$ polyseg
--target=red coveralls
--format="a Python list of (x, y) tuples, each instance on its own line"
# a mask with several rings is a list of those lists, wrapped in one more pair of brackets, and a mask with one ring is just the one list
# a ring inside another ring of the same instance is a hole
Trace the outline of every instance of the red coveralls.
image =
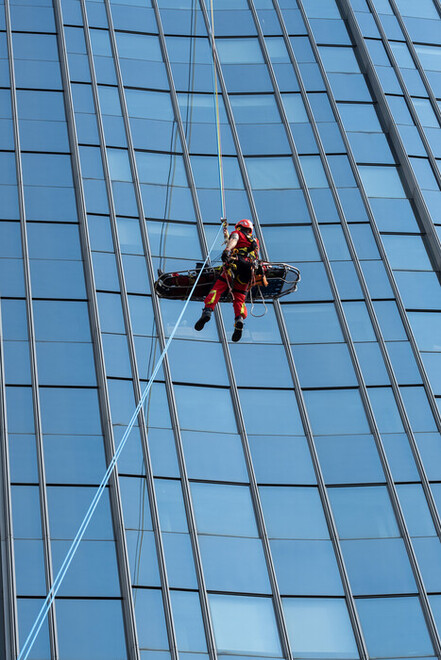
[[(241, 317), (244, 320), (247, 316), (247, 310), (245, 304), (246, 295), (251, 281), (241, 281), (240, 275), (234, 276), (233, 281), (228, 273), (228, 266), (225, 266), (221, 274), (204, 300), (204, 306), (213, 311), (221, 296), (226, 290), (230, 284), (232, 289), (233, 301), (233, 306), (235, 318)], [(251, 236), (249, 238), (243, 231), (235, 231), (231, 233), (230, 238), (238, 237), (238, 241), (232, 253), (238, 251), (244, 258), (256, 259), (258, 255), (259, 245), (258, 239)], [(252, 250), (254, 240), (257, 244), (257, 250)]]

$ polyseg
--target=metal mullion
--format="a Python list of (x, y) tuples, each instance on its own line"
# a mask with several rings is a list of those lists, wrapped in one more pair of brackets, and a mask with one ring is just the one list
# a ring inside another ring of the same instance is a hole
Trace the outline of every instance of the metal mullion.
[[(346, 18), (350, 32), (357, 47), (366, 72), (367, 77), (371, 86), (384, 123), (389, 128), (389, 134), (395, 149), (408, 190), (413, 194), (413, 198), (418, 211), (421, 222), (428, 239), (427, 251), (436, 270), (441, 270), (441, 242), (436, 232), (435, 227), (425, 201), (408, 156), (403, 144), (388, 104), (378, 76), (369, 53), (366, 47), (350, 3), (346, 0), (337, 0), (337, 4), (341, 9), (342, 15)], [(416, 125), (430, 160), (431, 150), (418, 118), (416, 118)], [(403, 94), (409, 98), (407, 89), (402, 81), (401, 73), (394, 71), (404, 87)], [(432, 166), (436, 180), (441, 182), (436, 163)], [(416, 117), (416, 112), (411, 102), (408, 110)]]
[[(307, 439), (317, 480), (317, 485), (341, 577), (345, 598), (357, 646), (362, 660), (369, 658), (348, 576), (332, 511), (316, 448), (313, 434), (297, 371), (292, 353), (281, 304), (276, 300), (274, 306), (296, 394), (299, 410)], [(351, 355), (356, 365), (355, 370), (358, 374), (355, 350), (352, 344), (349, 331), (344, 319), (342, 306), (330, 263), (328, 259), (309, 191), (301, 169), (300, 160), (287, 118), (277, 80), (267, 49), (259, 18), (252, 0), (248, 0), (253, 15), (261, 45), (272, 82), (275, 96), (292, 154), (301, 186), (303, 190), (311, 219), (313, 232), (316, 239), (321, 258), (328, 276), (344, 336)], [(273, 3), (281, 26), (284, 39), (296, 74), (307, 111), (317, 142), (327, 175), (329, 174), (326, 161), (323, 157), (323, 149), (317, 129), (312, 119), (312, 113), (300, 73), (289, 41), (286, 34), (286, 28), (277, 3)], [(330, 182), (330, 189), (335, 193)]]
[[(438, 169), (436, 161), (431, 148), (430, 143), (425, 133), (413, 104), (412, 97), (408, 90), (402, 74), (380, 20), (370, 0), (366, 0), (375, 21), (379, 32), (381, 36), (382, 42), (398, 80), (411, 115), (427, 153), (430, 162), (436, 179), (439, 186), (441, 189), (441, 174)], [(420, 70), (421, 66), (417, 55), (412, 45), (412, 49), (409, 45), (405, 30), (405, 26), (400, 25), (403, 31), (408, 47), (415, 62), (416, 66), (425, 86), (428, 87), (427, 91), (433, 106), (433, 94), (424, 72)], [(348, 21), (349, 23), (354, 20), (354, 27), (350, 26), (353, 33), (355, 29), (360, 30), (354, 13)], [(441, 124), (441, 112), (435, 101), (435, 113)], [(367, 49), (366, 50), (366, 57), (371, 59)], [(394, 0), (390, 0), (393, 9)], [(360, 32), (361, 38), (364, 44), (364, 40)], [(375, 71), (375, 64), (371, 66)]]
[[(400, 294), (381, 239), (381, 235), (378, 229), (359, 173), (358, 168), (338, 111), (338, 107), (329, 84), (309, 23), (306, 14), (303, 9), (303, 17), (311, 44), (323, 78), (328, 98), (334, 113), (335, 120), (338, 125), (347, 153), (351, 168), (364, 204), (383, 264), (386, 270), (404, 328), (410, 343), (420, 372), (431, 410), (437, 425), (438, 430), (441, 430), (441, 418), (425, 370)], [(309, 99), (304, 98), (309, 118), (313, 118), (313, 115), (309, 105)], [(372, 319), (375, 327), (379, 327), (375, 313), (372, 309), (371, 321)], [(338, 196), (334, 196), (337, 208), (342, 208)], [(311, 124), (316, 133), (315, 121), (312, 119)], [(293, 65), (297, 70), (294, 56), (291, 49), (293, 60)], [(320, 146), (321, 141), (317, 132), (316, 137)], [(300, 76), (299, 84), (303, 87)], [(287, 48), (291, 46), (288, 39)], [(329, 168), (326, 161), (325, 167)]]
[[(24, 274), (27, 318), (30, 358), (31, 383), (32, 393), (34, 425), (39, 483), (39, 492), (43, 549), (44, 549), (45, 578), (47, 590), (51, 586), (53, 579), (53, 571), (51, 551), (49, 520), (43, 442), (43, 436), (39, 395), (39, 388), (34, 320), (33, 314), (31, 277), (27, 234), (23, 176), (21, 160), (21, 152), (16, 90), (11, 21), (9, 0), (5, 0), (5, 13), (8, 49), (12, 116), (14, 136), (18, 200), (19, 206), (23, 268)], [(48, 624), (51, 655), (54, 659), (58, 658), (58, 645), (56, 632), (55, 605), (48, 611)]]
[(0, 590), (3, 601), (4, 619), (3, 626), (6, 656), (12, 658), (17, 657), (19, 650), (17, 611), (17, 601), (13, 544), (12, 505), (11, 496), (11, 484), (9, 464), (9, 455), (6, 398), (6, 393), (4, 359), (4, 349), (1, 306), (1, 297), (0, 299), (0, 458), (1, 462), (0, 487), (0, 546), (2, 583)]
[[(183, 449), (176, 403), (170, 370), (167, 356), (164, 358), (163, 367), (167, 395), (181, 479), (181, 486), (192, 548), (204, 626), (209, 654), (215, 660), (216, 656), (214, 637), (207, 597), (205, 581), (196, 529), (196, 525)], [(152, 289), (152, 302), (157, 332), (161, 348), (164, 349), (166, 342), (163, 326), (161, 309), (154, 293), (154, 274), (149, 239), (145, 221), (145, 215), (128, 112), (124, 91), (124, 87), (120, 65), (111, 9), (109, 3), (105, 0), (111, 43), (114, 56), (121, 105), (126, 132), (130, 160), (140, 220), (141, 232), (145, 253), (147, 257), (148, 270)], [(179, 121), (179, 115), (175, 92), (158, 8), (153, 4), (158, 28), (158, 35), (169, 82), (171, 99), (182, 142), (186, 144), (182, 138), (182, 127)], [(189, 176), (190, 187), (197, 216), (199, 212), (197, 200), (191, 176)], [(203, 241), (204, 237), (203, 232), (200, 236), (202, 249), (207, 250)], [(170, 627), (174, 630), (174, 623), (171, 611)], [(176, 653), (178, 654), (176, 641)], [(170, 589), (167, 581), (167, 588)]]
[[(365, 383), (355, 352), (352, 346), (354, 365), (360, 385), (360, 391), (368, 419), (380, 457), (386, 479), (387, 487), (398, 525), (406, 547), (416, 583), (423, 612), (435, 652), (439, 655), (441, 650), (440, 641), (430, 605), (406, 523), (381, 438), (369, 400)], [(321, 70), (325, 82), (329, 100), (336, 116), (338, 115), (335, 101), (329, 87), (317, 49), (315, 41), (312, 37), (309, 22), (303, 8), (302, 3), (298, 0), (298, 4), (307, 28), (310, 41)], [(366, 302), (375, 330), (379, 332), (377, 336), (382, 337), (369, 295), (366, 295)], [(357, 183), (360, 187), (360, 183), (357, 168), (345, 134), (339, 122), (339, 126), (345, 141), (350, 161), (354, 171), (357, 175)], [(359, 281), (368, 294), (363, 276)], [(402, 404), (400, 395), (396, 405)], [(349, 335), (350, 349), (353, 342)], [(347, 321), (343, 317), (345, 327)], [(363, 188), (361, 188), (363, 192), (363, 199), (365, 200)], [(354, 248), (350, 239), (349, 244)], [(390, 362), (387, 357), (386, 365)], [(374, 234), (378, 241), (378, 236)], [(385, 258), (383, 253), (381, 257)], [(358, 259), (355, 259), (357, 265)]]
[[(441, 125), (441, 110), (439, 107), (426, 73), (421, 63), (412, 40), (399, 10), (396, 4), (395, 0), (389, 0), (393, 12), (397, 20), (415, 64), (428, 94), (432, 107), (439, 122)], [(374, 18), (383, 40), (388, 41), (387, 37), (385, 34), (375, 6), (368, 0), (366, 1)], [(434, 0), (434, 2), (441, 14), (441, 8), (437, 0)]]
[[(382, 244), (381, 236), (370, 208), (369, 202), (364, 190), (353, 154), (340, 120), (335, 101), (331, 92), (329, 91), (332, 106), (337, 113), (337, 121), (340, 127), (354, 175), (366, 206), (372, 229), (395, 296), (402, 320), (412, 346), (432, 412), (438, 428), (441, 432), (441, 417), (425, 371), (418, 347), (414, 339), (412, 330), (391, 268)], [(397, 130), (383, 92), (380, 85), (378, 90), (373, 89), (376, 95), (375, 99), (379, 106), (383, 119), (387, 125), (395, 131), (391, 138), (404, 174), (409, 173), (414, 177), (412, 167)], [(422, 230), (427, 235), (429, 242), (428, 249), (429, 255), (437, 265), (436, 271), (441, 268), (441, 244), (430, 215), (425, 212), (426, 207), (418, 185), (415, 179), (414, 186), (408, 184), (410, 188), (419, 192), (419, 196), (425, 206), (422, 213), (417, 199), (414, 198), (417, 209), (420, 214), (419, 219), (422, 225)], [(363, 47), (358, 44), (360, 52)], [(337, 0), (341, 3), (347, 0)], [(351, 28), (351, 21), (348, 22)]]
[[(275, 570), (258, 487), (251, 454), (248, 437), (239, 395), (233, 364), (226, 340), (224, 327), (222, 329), (222, 338), (225, 345), (224, 353), (231, 386), (231, 393), (235, 415), (241, 439), (250, 482), (250, 489), (260, 538), (262, 542), (272, 593), (276, 620), (283, 652), (286, 658), (292, 658), (292, 651), (285, 620), (284, 612)], [(250, 183), (227, 90), (211, 27), (210, 21), (204, 0), (199, 0), (211, 46), (225, 108), (237, 154), (238, 164), (241, 172), (253, 219), (259, 234), (262, 254), (266, 257), (267, 253), (258, 218), (257, 210), (254, 201)]]
[[(104, 355), (101, 335), (94, 274), (91, 253), (89, 233), (86, 219), (87, 215), (84, 194), (82, 186), (82, 178), (74, 111), (62, 14), (61, 0), (54, 0), (54, 11), (57, 28), (60, 58), (60, 66), (63, 83), (66, 114), (70, 145), (75, 194), (79, 223), (79, 229), (88, 302), (90, 324), (98, 386), (98, 395), (106, 459), (109, 463), (114, 452), (113, 430), (111, 420), (108, 391), (104, 363)], [(115, 537), (115, 543), (122, 596), (122, 607), (129, 658), (137, 659), (136, 628), (134, 622), (133, 606), (124, 530), (122, 524), (122, 511), (118, 480), (113, 472), (110, 482), (109, 495), (111, 506)]]
[[(383, 357), (402, 422), (416, 463), (420, 478), (437, 534), (441, 537), (441, 522), (425, 470), (403, 401), (401, 393), (376, 316), (372, 301), (345, 216), (343, 211), (326, 156), (301, 78), (299, 76), (299, 82), (306, 107), (322, 159), (323, 166), (328, 179), (340, 219), (342, 229), (346, 239), (351, 257), (361, 284), (368, 311), (381, 352)], [(380, 237), (373, 234), (383, 262), (387, 260)], [(287, 45), (294, 62), (296, 62), (288, 39)], [(289, 124), (286, 120), (286, 131), (290, 134)], [(297, 73), (297, 64), (295, 63), (296, 73)], [(286, 30), (284, 24), (282, 29)], [(355, 351), (351, 353), (355, 356)]]
[[(107, 154), (107, 148), (101, 112), (97, 82), (85, 0), (81, 0), (87, 53), (91, 75), (92, 89), (96, 112), (98, 131), (100, 139), (100, 149), (103, 166), (106, 189), (109, 206), (109, 213), (114, 250), (119, 282), (121, 291), (121, 300), (132, 375), (132, 384), (136, 401), (140, 400), (142, 394), (141, 389), (128, 302), (128, 295), (125, 281), (122, 257), (119, 242), (113, 193)], [(165, 564), (164, 551), (152, 471), (144, 409), (139, 412), (139, 430), (146, 474), (145, 476), (157, 552), (160, 577), (162, 587), (161, 591), (172, 658), (176, 658), (174, 651), (176, 643), (175, 633), (173, 625), (167, 573)], [(135, 656), (139, 658), (139, 647), (133, 595), (130, 599), (131, 611), (131, 626), (133, 630), (134, 642), (133, 647)], [(123, 511), (121, 506), (121, 522), (124, 540), (125, 554), (125, 562), (128, 567), (128, 555), (125, 535)], [(135, 585), (131, 584), (130, 572), (128, 572), (128, 587), (132, 595)], [(119, 482), (116, 468), (114, 473), (119, 492)]]
[[(88, 53), (94, 99), (96, 110), (98, 128), (108, 201), (112, 235), (121, 293), (121, 299), (132, 373), (132, 383), (134, 391), (135, 400), (139, 401), (142, 394), (138, 369), (129, 309), (127, 289), (124, 276), (124, 271), (117, 230), (115, 209), (108, 162), (104, 130), (101, 114), (98, 90), (89, 31), (86, 7), (83, 0), (81, 0), (86, 37), (86, 45)], [(167, 631), (172, 658), (177, 659), (176, 637), (173, 620), (168, 579), (161, 530), (148, 442), (147, 425), (143, 408), (139, 414), (139, 430), (146, 473), (145, 476), (156, 546), (161, 586), (161, 592), (167, 626)], [(139, 646), (136, 642), (136, 653), (139, 658)], [(115, 71), (117, 68), (116, 57), (114, 53), (114, 59)], [(109, 29), (109, 35), (114, 31)], [(136, 631), (136, 615), (135, 620), (135, 633)]]

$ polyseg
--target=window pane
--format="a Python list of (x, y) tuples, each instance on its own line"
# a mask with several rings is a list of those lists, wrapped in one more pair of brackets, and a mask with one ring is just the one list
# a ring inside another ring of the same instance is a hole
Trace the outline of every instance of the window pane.
[(327, 526), (317, 488), (305, 487), (282, 487), (266, 486), (260, 488), (261, 499), (267, 527), (268, 535), (273, 538), (324, 539), (329, 538)]
[(425, 623), (420, 604), (417, 598), (377, 598), (373, 599), (357, 599), (357, 607), (370, 656), (375, 657), (410, 657), (423, 654), (432, 655), (433, 650)]
[(211, 594), (209, 600), (212, 616), (217, 649), (219, 653), (248, 654), (267, 655), (280, 657), (282, 654), (279, 641), (272, 603), (271, 599), (240, 596), (218, 595)]
[(271, 589), (262, 546), (260, 539), (238, 538), (231, 537), (209, 536), (203, 535), (199, 539), (207, 588), (208, 590), (250, 593), (271, 593)]
[(222, 534), (254, 537), (258, 535), (249, 488), (244, 486), (191, 483), (191, 489), (195, 511), (197, 526), (200, 533)]
[(309, 658), (355, 659), (359, 657), (345, 602), (341, 599), (309, 598), (311, 599), (283, 598), (283, 606), (287, 622), (288, 632), (293, 651), (297, 657)]
[(380, 486), (373, 487), (361, 487), (333, 488), (328, 490), (340, 538), (361, 538), (396, 537), (400, 535), (386, 487)]

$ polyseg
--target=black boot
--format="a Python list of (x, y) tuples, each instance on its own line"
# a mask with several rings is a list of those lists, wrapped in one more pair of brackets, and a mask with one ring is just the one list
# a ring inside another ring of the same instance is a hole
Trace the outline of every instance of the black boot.
[(232, 337), (232, 341), (234, 342), (238, 342), (241, 338), (244, 325), (244, 321), (243, 320), (240, 316), (235, 318), (234, 331)]
[(195, 324), (194, 326), (195, 330), (200, 331), (201, 331), (206, 323), (211, 319), (212, 311), (211, 309), (205, 307), (202, 312), (201, 316)]

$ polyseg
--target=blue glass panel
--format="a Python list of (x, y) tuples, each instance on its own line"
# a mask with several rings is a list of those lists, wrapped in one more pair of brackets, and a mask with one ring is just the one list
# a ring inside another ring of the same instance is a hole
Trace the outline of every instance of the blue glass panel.
[(93, 354), (92, 344), (87, 343), (67, 342), (37, 342), (37, 362), (40, 385), (92, 386), (96, 384), (96, 379)]
[(211, 594), (209, 598), (217, 649), (219, 653), (262, 654), (280, 657), (282, 654), (275, 620), (273, 607), (271, 599), (242, 596), (216, 595)]
[(405, 199), (371, 198), (370, 203), (374, 216), (375, 220), (380, 231), (399, 231), (420, 232), (411, 206), (409, 200)]
[(208, 590), (268, 594), (271, 590), (261, 541), (256, 539), (210, 536), (201, 536), (199, 540), (202, 557), (205, 578)]
[[(74, 538), (86, 514), (96, 492), (94, 487), (71, 487), (49, 486), (47, 490), (50, 532), (52, 539), (66, 540)], [(114, 535), (112, 523), (108, 490), (105, 489), (85, 534), (85, 540), (112, 540)]]
[(26, 434), (34, 432), (34, 426), (32, 392), (30, 387), (8, 387), (6, 390), (6, 397), (8, 428), (9, 433), (22, 433)]
[(45, 435), (43, 439), (46, 477), (48, 483), (62, 483), (99, 484), (106, 470), (106, 466), (103, 441), (102, 436), (86, 436), (82, 435), (74, 436)]
[[(175, 382), (194, 382), (202, 384), (228, 385), (228, 379), (223, 352), (220, 344), (209, 342), (203, 342), (202, 344), (198, 342), (185, 340), (175, 340), (171, 345), (168, 353), (172, 377)], [(210, 364), (210, 369), (205, 368), (207, 364)]]
[(404, 431), (403, 425), (393, 393), (392, 389), (383, 387), (379, 388), (375, 388), (369, 387), (368, 391), (371, 404), (380, 433), (398, 433)]
[(162, 536), (167, 571), (169, 583), (172, 588), (184, 588), (197, 589), (197, 582), (192, 547), (189, 534), (164, 532)]
[(432, 414), (426, 394), (423, 387), (402, 387), (400, 389), (411, 425), (414, 431), (426, 431), (430, 432), (436, 430), (435, 422)]
[[(334, 305), (329, 303), (318, 303), (314, 304), (297, 304), (293, 305), (285, 304), (282, 308), (289, 333), (291, 342), (296, 343), (321, 343), (326, 341), (333, 342), (343, 341), (343, 337), (337, 314)], [(352, 305), (357, 303), (348, 303)]]
[(41, 260), (35, 259), (31, 261), (31, 273), (32, 289), (34, 297), (51, 298), (62, 298), (85, 299), (87, 296), (85, 286), (83, 265), (81, 261)]
[[(260, 220), (263, 223), (292, 223), (296, 224), (309, 223), (310, 219), (303, 192), (300, 190), (277, 190), (262, 190), (253, 192)], [(244, 214), (245, 216), (250, 214)]]
[(150, 513), (149, 500), (145, 478), (136, 478), (120, 477), (121, 499), (122, 499), (124, 514), (124, 523), (126, 529), (141, 530), (152, 530), (152, 523)]
[[(83, 540), (78, 549), (60, 588), (59, 593), (60, 597), (116, 597), (120, 596), (120, 591), (118, 575), (118, 568), (115, 545), (114, 541), (87, 541)], [(51, 542), (54, 575), (57, 575), (71, 546), (71, 541), (58, 540)]]
[(155, 487), (159, 517), (162, 529), (167, 532), (188, 532), (188, 528), (183, 498), (180, 481), (176, 480), (155, 479)]
[(201, 612), (201, 607), (198, 594), (189, 592), (172, 590), (170, 594), (172, 607), (175, 630), (178, 648), (182, 652), (207, 652), (204, 629)]
[(300, 188), (299, 183), (292, 159), (285, 157), (249, 158), (245, 160), (246, 162), (252, 188), (254, 189), (285, 189)]
[(347, 540), (341, 542), (345, 562), (354, 595), (364, 595), (408, 593), (416, 592), (417, 589), (408, 557), (404, 543), (402, 539), (367, 539), (363, 540)]
[(37, 484), (38, 480), (36, 446), (35, 436), (26, 434), (18, 434), (8, 433), (9, 449), (9, 466), (11, 482), (33, 482)]
[(357, 381), (348, 349), (345, 344), (331, 344), (292, 345), (292, 350), (301, 386), (304, 387), (322, 387), (357, 386)]
[(135, 616), (138, 622), (138, 637), (140, 649), (144, 648), (153, 649), (168, 649), (169, 647), (165, 622), (161, 590), (143, 589), (134, 589)]
[(332, 224), (321, 227), (321, 232), (327, 255), (330, 260), (348, 260), (351, 258), (345, 237), (341, 226)]
[[(68, 660), (123, 660), (127, 658), (121, 602), (109, 600), (75, 600), (61, 599), (57, 611), (57, 628), (60, 652)], [(75, 627), (71, 626), (73, 619), (76, 623)]]
[(419, 475), (408, 439), (405, 434), (383, 434), (382, 439), (388, 461), (393, 477), (395, 481), (419, 481)]
[(410, 657), (421, 654), (431, 655), (433, 651), (428, 632), (426, 627), (418, 598), (389, 598), (357, 599), (357, 607), (369, 653), (372, 657), (399, 656)]
[(41, 411), (43, 432), (47, 433), (64, 434), (77, 433), (75, 434), (97, 435), (101, 433), (101, 427), (97, 391), (94, 389), (58, 388), (42, 387), (40, 391)]
[(380, 256), (376, 242), (370, 225), (366, 224), (350, 224), (350, 231), (359, 259), (378, 259)]
[(315, 484), (316, 480), (312, 462), (306, 438), (299, 437), (269, 436), (249, 436), (249, 440), (254, 469), (258, 483), (303, 484)]
[(236, 435), (215, 434), (182, 431), (182, 439), (189, 478), (228, 481), (247, 481), (248, 477), (240, 437)]
[(415, 538), (411, 540), (415, 551), (426, 589), (431, 592), (439, 591), (441, 586), (441, 546), (438, 538), (430, 537), (432, 538)]
[(235, 370), (237, 383), (239, 387), (263, 386), (268, 387), (290, 387), (292, 383), (285, 352), (282, 346), (272, 345), (267, 344), (263, 345), (257, 345), (249, 343), (240, 345), (234, 344), (230, 346), (231, 355)]
[(14, 538), (22, 538), (29, 539), (42, 537), (40, 514), (40, 508), (38, 490), (38, 486), (12, 486), (11, 491), (13, 526), (13, 532)]
[[(28, 636), (43, 605), (43, 599), (34, 599), (17, 598), (18, 620), (18, 630), (21, 649), (22, 648)], [(48, 624), (47, 619), (43, 623), (41, 632), (37, 637), (33, 647), (29, 656), (30, 660), (38, 660), (41, 658), (49, 659), (51, 654)]]
[(387, 490), (385, 486), (372, 486), (370, 487), (357, 487), (333, 488), (328, 490), (340, 538), (367, 538), (396, 537), (400, 535)]
[(5, 382), (10, 385), (13, 384), (31, 385), (29, 345), (27, 341), (5, 341), (3, 345), (4, 353), (4, 366)]
[(315, 238), (311, 227), (299, 226), (295, 227), (265, 227), (265, 241), (268, 250), (269, 256), (272, 261), (292, 262), (301, 261), (318, 261), (320, 258)]
[(308, 391), (304, 392), (305, 400), (310, 418), (312, 429), (315, 434), (324, 435), (346, 433), (352, 434), (369, 433), (369, 428), (359, 392), (355, 388), (345, 390), (334, 390)]
[(180, 425), (184, 429), (217, 431), (221, 428), (223, 432), (230, 433), (236, 433), (236, 423), (231, 402), (229, 391), (224, 389), (213, 389), (201, 387), (195, 387), (176, 385), (175, 390), (180, 421)]
[(393, 340), (405, 340), (407, 337), (398, 310), (396, 303), (393, 301), (376, 301), (373, 303), (377, 319), (378, 319), (383, 336), (386, 341)]
[(368, 197), (402, 198), (405, 198), (406, 196), (396, 167), (374, 166), (360, 166), (359, 171)]
[[(303, 428), (295, 397), (293, 391), (283, 390), (264, 390), (240, 389), (240, 399), (248, 432), (251, 434), (262, 434), (303, 435)], [(274, 417), (273, 412), (276, 408), (278, 411), (277, 418)], [(259, 415), (255, 415), (257, 410), (259, 410)]]
[(364, 297), (362, 291), (354, 264), (350, 261), (334, 261), (332, 264), (332, 269), (340, 297), (344, 300), (347, 299), (359, 299)]
[(343, 589), (331, 541), (323, 540), (272, 540), (270, 544), (278, 583), (281, 594), (316, 595), (343, 595)]
[(13, 222), (4, 222), (0, 222), (0, 258), (9, 258), (22, 259), (22, 254), (20, 224), (21, 223)]
[[(102, 332), (124, 333), (125, 331), (121, 302), (121, 298), (119, 294), (103, 293), (98, 293), (97, 295), (101, 328)], [(140, 298), (140, 300), (145, 300), (144, 298)]]
[(408, 529), (411, 536), (432, 536), (436, 535), (434, 525), (428, 507), (424, 492), (421, 485), (417, 484), (397, 484), (397, 490), (400, 502)]
[(81, 259), (81, 252), (78, 227), (75, 225), (52, 223), (28, 223), (27, 230), (30, 258), (49, 259)]
[(330, 189), (326, 188), (314, 188), (309, 190), (310, 197), (314, 208), (314, 212), (319, 223), (336, 223), (340, 221), (334, 199)]
[(355, 344), (356, 352), (366, 385), (388, 385), (390, 382), (381, 351), (377, 342), (371, 342), (361, 343), (359, 342)]
[(317, 488), (301, 487), (261, 486), (260, 491), (262, 503), (268, 534), (270, 538), (328, 539), (329, 535), (319, 495)]
[(422, 381), (412, 349), (409, 342), (387, 342), (387, 347), (394, 371), (399, 384), (420, 384)]
[(329, 484), (385, 482), (385, 478), (373, 437), (369, 435), (360, 436), (318, 436), (315, 441), (319, 459), (325, 482)]
[(345, 601), (341, 599), (309, 598), (283, 598), (283, 607), (287, 623), (289, 637), (294, 654), (303, 658), (355, 659), (359, 657)]
[[(167, 429), (152, 428), (148, 428), (148, 439), (152, 465), (155, 476), (174, 477), (179, 479), (179, 470), (174, 437), (172, 431)], [(147, 417), (148, 415), (148, 407), (147, 409)]]
[(424, 465), (429, 480), (441, 480), (441, 445), (439, 433), (416, 433), (415, 437)]
[(191, 489), (195, 512), (197, 525), (199, 533), (220, 534), (255, 537), (258, 535), (249, 488), (245, 486), (192, 483)]
[(15, 570), (16, 588), (18, 596), (40, 596), (44, 595), (46, 591), (44, 571), (44, 550), (42, 541), (38, 540), (20, 539), (14, 539), (14, 552)]

